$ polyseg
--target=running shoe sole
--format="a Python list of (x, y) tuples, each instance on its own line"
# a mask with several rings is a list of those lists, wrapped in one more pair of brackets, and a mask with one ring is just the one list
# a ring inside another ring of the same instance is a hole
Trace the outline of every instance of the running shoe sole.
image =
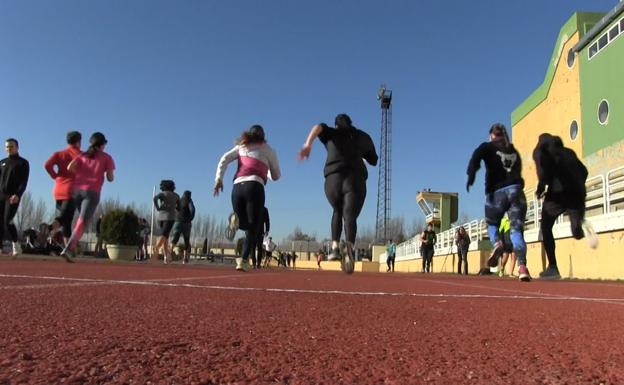
[(582, 226), (588, 241), (590, 248), (595, 249), (598, 247), (598, 243), (599, 243), (597, 235), (590, 223), (586, 220), (585, 219)]
[(503, 253), (504, 249), (503, 248), (502, 242), (498, 242), (495, 246), (490, 257), (487, 262), (489, 268), (491, 273), (496, 274), (500, 271), (498, 266), (500, 257)]

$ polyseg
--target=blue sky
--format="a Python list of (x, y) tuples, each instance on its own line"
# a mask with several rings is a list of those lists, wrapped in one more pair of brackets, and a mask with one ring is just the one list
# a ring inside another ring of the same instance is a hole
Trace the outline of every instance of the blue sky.
[[(295, 225), (321, 237), (328, 236), (331, 211), (323, 192), (324, 149), (317, 141), (309, 162), (299, 163), (294, 159), (310, 127), (319, 121), (332, 122), (336, 113), (349, 113), (356, 126), (368, 132), (379, 145), (380, 107), (375, 95), (381, 82), (394, 91), (392, 213), (408, 222), (421, 217), (415, 201), (416, 190), (460, 191), (460, 212), (472, 217), (482, 217), (483, 172), (469, 195), (464, 192), (466, 164), (474, 148), (487, 137), (488, 127), (497, 120), (509, 125), (511, 111), (541, 83), (561, 25), (577, 10), (606, 12), (617, 4), (616, 0), (371, 1), (367, 0), (263, 1), (82, 1), (56, 1), (6, 0), (0, 3), (0, 134), (19, 138), (21, 154), (32, 162), (29, 189), (34, 196), (52, 200), (52, 184), (42, 165), (52, 152), (64, 147), (65, 132), (76, 129), (88, 137), (94, 131), (103, 131), (110, 141), (107, 150), (117, 162), (117, 181), (104, 186), (103, 197), (117, 197), (124, 202), (150, 203), (152, 188), (162, 179), (175, 179), (179, 190), (190, 189), (199, 211), (224, 219), (231, 210), (229, 182), (220, 198), (211, 197), (216, 163), (243, 130), (256, 123), (263, 125), (282, 165), (283, 180), (267, 185), (267, 203), (272, 215), (273, 234), (278, 238), (290, 232)], [(377, 168), (370, 169), (367, 200), (359, 222), (361, 226), (375, 224)], [(226, 177), (229, 181), (234, 172), (231, 166)]]

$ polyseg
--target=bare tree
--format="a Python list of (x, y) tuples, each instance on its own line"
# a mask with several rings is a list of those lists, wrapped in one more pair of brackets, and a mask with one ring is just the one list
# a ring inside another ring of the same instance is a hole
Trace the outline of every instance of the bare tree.
[(411, 227), (409, 232), (408, 233), (408, 238), (412, 238), (423, 232), (425, 228), (424, 223), (420, 220), (416, 218), (414, 219), (413, 219)]

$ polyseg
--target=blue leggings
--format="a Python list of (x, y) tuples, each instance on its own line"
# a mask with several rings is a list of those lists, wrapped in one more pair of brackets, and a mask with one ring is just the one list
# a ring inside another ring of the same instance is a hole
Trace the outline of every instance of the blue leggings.
[(526, 265), (526, 257), (527, 247), (523, 235), (524, 224), (526, 217), (527, 206), (526, 199), (521, 185), (510, 185), (497, 190), (486, 196), (485, 212), (485, 216), (488, 227), (488, 234), (493, 245), (501, 240), (498, 231), (502, 219), (505, 213), (508, 214), (510, 222), (510, 232), (512, 244), (517, 257), (518, 265)]

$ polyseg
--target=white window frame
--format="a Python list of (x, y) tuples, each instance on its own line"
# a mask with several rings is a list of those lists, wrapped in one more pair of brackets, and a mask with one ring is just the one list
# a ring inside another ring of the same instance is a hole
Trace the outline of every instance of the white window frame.
[[(601, 99), (601, 100), (598, 105), (597, 110), (597, 114), (596, 116), (598, 121), (600, 125), (606, 126), (608, 124), (609, 120), (610, 111), (610, 107), (609, 103), (607, 99)], [(607, 108), (607, 117), (604, 123), (600, 121), (600, 107), (603, 102), (606, 102)]]
[[(607, 28), (605, 32), (601, 34), (589, 45), (589, 49), (587, 50), (588, 54), (588, 61), (592, 60), (596, 55), (607, 47), (608, 47), (611, 42), (615, 40), (620, 36), (624, 34), (624, 28), (623, 30), (624, 22), (624, 16), (617, 21), (611, 24), (609, 28)], [(607, 39), (607, 43), (602, 47), (599, 46), (598, 41), (605, 36)], [(610, 37), (610, 33), (616, 26), (618, 29), (618, 33), (612, 38)], [(593, 45), (596, 45), (596, 51), (592, 56), (590, 52)]]

